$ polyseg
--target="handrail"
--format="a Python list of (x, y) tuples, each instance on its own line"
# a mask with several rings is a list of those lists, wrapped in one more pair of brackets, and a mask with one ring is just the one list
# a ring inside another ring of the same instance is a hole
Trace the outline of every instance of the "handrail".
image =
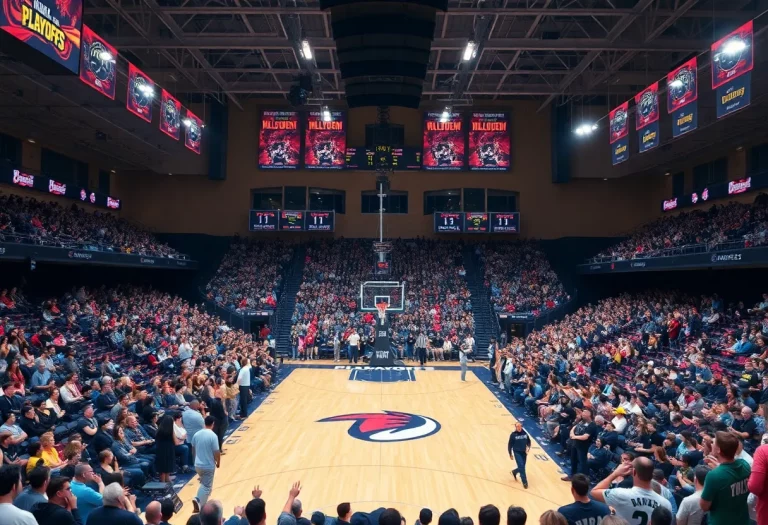
[(188, 259), (188, 255), (180, 253), (164, 255), (157, 252), (150, 251), (132, 252), (125, 252), (115, 246), (102, 243), (98, 241), (79, 241), (70, 236), (63, 234), (51, 239), (47, 238), (18, 233), (5, 233), (0, 230), (0, 242), (8, 242), (20, 244), (29, 244), (41, 246), (47, 246), (58, 247), (68, 249), (80, 249), (88, 251), (93, 251), (119, 253), (127, 255), (137, 255), (184, 260)]
[[(635, 253), (629, 259), (621, 256), (605, 256), (588, 258), (586, 264), (591, 264), (607, 262), (668, 257), (674, 256), (723, 251), (737, 249), (749, 249), (745, 245), (745, 241), (759, 242), (759, 236), (755, 234), (744, 235), (742, 240), (727, 241), (713, 244), (700, 243), (668, 248), (642, 253)], [(754, 244), (753, 248), (760, 244)]]

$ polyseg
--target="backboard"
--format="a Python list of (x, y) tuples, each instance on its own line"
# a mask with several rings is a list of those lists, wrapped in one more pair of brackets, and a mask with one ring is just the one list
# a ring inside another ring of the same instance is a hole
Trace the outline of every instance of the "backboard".
[(401, 312), (404, 310), (405, 292), (405, 284), (397, 281), (367, 281), (361, 284), (360, 293), (360, 311), (377, 311), (376, 304), (383, 302), (388, 303), (387, 311), (392, 312)]

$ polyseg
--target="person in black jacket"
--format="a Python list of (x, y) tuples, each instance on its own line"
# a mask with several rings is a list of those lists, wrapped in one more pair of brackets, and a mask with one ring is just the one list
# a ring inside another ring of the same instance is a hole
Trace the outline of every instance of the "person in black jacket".
[(53, 477), (48, 484), (46, 491), (48, 502), (39, 504), (34, 508), (32, 513), (39, 525), (83, 525), (77, 508), (77, 498), (72, 494), (70, 486), (70, 479), (65, 477)]
[(531, 446), (531, 440), (528, 434), (524, 431), (520, 422), (515, 423), (515, 431), (511, 433), (508, 443), (508, 450), (510, 458), (515, 460), (517, 467), (511, 471), (516, 481), (518, 473), (520, 475), (524, 488), (528, 488), (527, 476), (525, 470), (527, 455)]
[(24, 405), (23, 410), (23, 415), (19, 423), (19, 425), (24, 432), (26, 432), (29, 437), (35, 437), (39, 438), (42, 434), (53, 430), (55, 427), (48, 425), (47, 426), (38, 420), (36, 416), (34, 407), (31, 405)]

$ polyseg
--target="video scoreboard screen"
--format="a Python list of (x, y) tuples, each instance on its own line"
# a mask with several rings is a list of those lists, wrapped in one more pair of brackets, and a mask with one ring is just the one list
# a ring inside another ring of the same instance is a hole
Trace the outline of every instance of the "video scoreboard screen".
[(279, 229), (282, 231), (305, 231), (305, 211), (299, 211), (281, 210), (279, 217)]
[(489, 233), (489, 214), (485, 212), (464, 212), (464, 231), (468, 233)]
[(335, 228), (335, 211), (308, 211), (306, 214), (306, 231), (324, 231), (333, 232)]
[(490, 212), (491, 220), (491, 233), (519, 233), (520, 214), (517, 212)]
[(434, 231), (437, 233), (459, 233), (463, 232), (463, 216), (462, 212), (434, 212)]
[(373, 171), (381, 161), (394, 170), (421, 170), (421, 152), (414, 148), (394, 148), (387, 146), (379, 146), (373, 149), (348, 147), (346, 151), (346, 169)]
[(520, 217), (519, 212), (434, 212), (434, 233), (519, 233)]
[(274, 210), (250, 210), (249, 231), (278, 231), (278, 211)]

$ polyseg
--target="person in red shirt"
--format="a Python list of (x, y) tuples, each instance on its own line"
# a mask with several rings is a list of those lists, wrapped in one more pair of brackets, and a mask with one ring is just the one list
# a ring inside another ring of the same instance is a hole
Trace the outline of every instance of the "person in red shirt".
[(750, 493), (754, 494), (757, 498), (756, 512), (758, 525), (768, 524), (768, 445), (763, 445), (758, 447), (754, 455), (751, 467), (751, 473), (748, 482), (748, 488)]

